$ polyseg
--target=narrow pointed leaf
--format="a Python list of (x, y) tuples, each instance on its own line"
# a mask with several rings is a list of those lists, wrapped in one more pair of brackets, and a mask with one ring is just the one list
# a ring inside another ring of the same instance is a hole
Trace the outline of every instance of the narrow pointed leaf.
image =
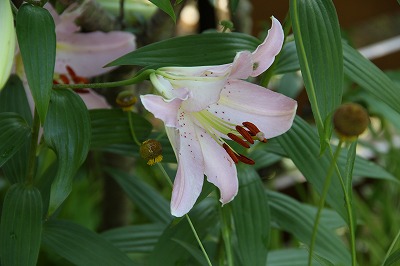
[(326, 147), (326, 140), (330, 139), (332, 128), (330, 120), (332, 113), (341, 102), (343, 82), (343, 55), (339, 23), (334, 5), (331, 0), (290, 0), (290, 14), (292, 21), (294, 36), (301, 69), (305, 85), (316, 122), (320, 139), (321, 151)]
[[(32, 115), (23, 85), (20, 79), (15, 75), (11, 75), (3, 90), (1, 91), (0, 96), (0, 113), (5, 112), (14, 112), (22, 116), (29, 126), (33, 125), (32, 124)], [(4, 173), (7, 178), (11, 183), (22, 182), (27, 175), (27, 168), (26, 158), (28, 158), (29, 151), (30, 147), (30, 142), (28, 139), (23, 145), (3, 166), (2, 169)]]
[[(272, 266), (302, 266), (307, 265), (308, 261), (308, 253), (306, 249), (281, 249), (277, 250), (273, 250), (269, 252), (268, 257), (267, 264), (265, 265)], [(314, 260), (312, 265), (322, 265), (320, 264)]]
[(89, 266), (108, 265), (132, 266), (137, 265), (121, 251), (99, 235), (77, 224), (71, 222), (59, 220), (51, 220), (46, 222), (43, 231), (43, 244), (48, 248), (69, 261), (75, 265)]
[(166, 224), (170, 223), (173, 217), (170, 213), (169, 203), (153, 188), (142, 181), (138, 178), (132, 175), (127, 174), (115, 169), (107, 168), (107, 172), (111, 175), (124, 190), (128, 196), (147, 217), (154, 222), (157, 222)]
[[(182, 265), (193, 265), (187, 262), (190, 259), (191, 255), (182, 245), (177, 243), (176, 240), (189, 244), (193, 246), (197, 246), (197, 242), (186, 218), (181, 218), (178, 223), (171, 223), (164, 231), (155, 247), (154, 251), (151, 254), (148, 265), (152, 266), (167, 265), (176, 265), (179, 263)], [(195, 205), (189, 215), (201, 241), (205, 244), (203, 239), (209, 231), (214, 229), (217, 222), (216, 202), (213, 198), (208, 198)]]
[(231, 203), (234, 223), (238, 242), (239, 252), (243, 265), (266, 265), (267, 255), (267, 249), (269, 241), (270, 225), (270, 215), (268, 205), (265, 203), (268, 201), (260, 178), (255, 170), (249, 167), (244, 168), (239, 168), (239, 174), (240, 188), (238, 194)]
[(162, 10), (170, 16), (172, 20), (176, 23), (176, 16), (170, 0), (150, 0), (150, 2), (151, 2)]
[[(31, 129), (23, 118), (19, 114), (11, 112), (4, 112), (0, 114), (0, 167), (10, 159), (29, 139), (31, 133)], [(24, 176), (23, 177), (17, 180), (23, 180)], [(16, 179), (11, 181), (17, 181)]]
[(237, 52), (244, 50), (254, 51), (261, 41), (249, 35), (238, 33), (204, 33), (206, 34), (192, 35), (172, 38), (145, 46), (125, 55), (110, 63), (109, 66), (128, 65), (151, 66), (155, 65), (159, 67), (162, 66), (189, 66), (216, 65), (228, 63), (232, 62)]
[(384, 266), (397, 265), (398, 262), (399, 264), (400, 258), (400, 249), (398, 249), (392, 253), (386, 260), (384, 264)]
[(4, 200), (1, 219), (0, 230), (0, 255), (2, 265), (36, 265), (38, 257), (41, 242), (42, 224), (42, 202), (40, 193), (38, 189), (34, 187), (21, 184), (14, 184), (8, 190)]
[[(302, 204), (291, 198), (280, 193), (268, 191), (268, 195), (271, 212), (271, 216), (273, 223), (278, 225), (281, 229), (289, 232), (295, 236), (299, 241), (307, 245), (309, 245), (311, 238), (315, 212), (306, 207)], [(339, 237), (330, 229), (321, 223), (319, 226), (316, 240), (315, 251), (317, 255), (329, 261), (335, 265), (350, 265), (350, 255), (347, 249)]]
[(72, 188), (72, 181), (76, 172), (86, 158), (89, 149), (91, 132), (89, 115), (85, 105), (79, 96), (70, 90), (55, 90), (52, 94), (51, 103), (49, 108), (49, 112), (44, 125), (44, 137), (47, 144), (54, 150), (57, 155), (58, 163), (58, 171), (52, 186), (49, 211), (50, 215), (62, 203), (69, 194)]
[(28, 83), (38, 111), (41, 122), (44, 123), (49, 104), (53, 79), (53, 75), (55, 62), (56, 44), (55, 27), (53, 19), (49, 12), (45, 9), (41, 7), (28, 4), (24, 4), (18, 9), (16, 28), (19, 46)]
[[(305, 177), (313, 186), (318, 193), (322, 193), (323, 184), (330, 164), (332, 159), (327, 150), (320, 157), (319, 153), (318, 136), (306, 122), (299, 117), (296, 117), (292, 127), (288, 132), (278, 137), (277, 139), (279, 143), (297, 167)], [(334, 172), (331, 182), (326, 201), (331, 206), (347, 221), (347, 217), (345, 209), (344, 196), (338, 177)]]
[(153, 251), (154, 247), (166, 226), (165, 224), (158, 223), (154, 224), (137, 225), (122, 227), (109, 230), (101, 233), (101, 236), (117, 247), (125, 253), (149, 253)]
[(351, 79), (362, 87), (375, 97), (379, 99), (396, 111), (400, 114), (400, 99), (398, 96), (400, 92), (400, 87), (395, 85), (392, 80), (370, 61), (362, 56), (360, 53), (343, 41), (343, 43), (345, 74)]
[[(127, 113), (117, 109), (98, 109), (94, 110), (90, 110), (89, 112), (91, 120), (92, 133), (91, 142), (91, 148), (100, 149), (115, 144), (129, 144), (130, 147), (134, 145), (137, 146), (133, 141), (129, 125), (128, 117)], [(135, 134), (139, 141), (142, 142), (146, 140), (150, 134), (152, 129), (151, 123), (138, 114), (132, 113), (133, 129), (134, 127)]]

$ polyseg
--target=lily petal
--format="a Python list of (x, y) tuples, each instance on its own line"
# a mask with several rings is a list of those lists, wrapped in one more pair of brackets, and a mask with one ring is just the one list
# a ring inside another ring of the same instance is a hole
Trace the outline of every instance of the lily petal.
[(197, 135), (200, 141), (201, 148), (204, 155), (204, 160), (205, 168), (204, 172), (207, 176), (207, 180), (212, 183), (219, 188), (220, 192), (220, 202), (225, 204), (231, 201), (236, 195), (238, 191), (238, 184), (237, 173), (235, 164), (223, 148), (202, 128), (196, 125), (195, 127)]
[(272, 17), (272, 26), (268, 33), (266, 38), (263, 43), (259, 45), (253, 53), (253, 57), (254, 69), (252, 75), (250, 76), (255, 77), (259, 75), (269, 68), (275, 59), (275, 57), (280, 51), (282, 47), (284, 39), (284, 33), (282, 27), (280, 23), (276, 18)]
[(171, 83), (166, 79), (163, 76), (152, 73), (150, 76), (150, 81), (151, 81), (153, 85), (162, 96), (167, 99), (175, 99), (173, 98), (187, 99), (188, 91), (188, 90), (184, 88), (180, 89), (176, 89), (172, 87)]
[(192, 208), (201, 192), (204, 179), (204, 163), (202, 154), (200, 144), (195, 131), (193, 122), (182, 112), (179, 115), (181, 128), (179, 129), (180, 139), (180, 146), (178, 154), (178, 168), (173, 187), (171, 202), (171, 214), (177, 217), (180, 217), (186, 214)]
[(237, 53), (237, 54), (232, 64), (232, 69), (231, 74), (228, 79), (246, 79), (252, 74), (253, 70), (253, 54), (248, 51), (244, 51)]
[(239, 80), (228, 81), (225, 89), (221, 93), (221, 97), (219, 102), (208, 107), (209, 111), (224, 120), (239, 125), (246, 121), (253, 122), (260, 130), (264, 132), (266, 138), (271, 138), (284, 133), (291, 127), (295, 114), (297, 106), (297, 102), (293, 99), (251, 83)]
[(152, 95), (144, 95), (140, 96), (143, 106), (157, 118), (162, 120), (166, 126), (170, 127), (174, 127), (176, 128), (180, 126), (178, 123), (178, 112), (183, 100), (184, 99), (177, 98), (167, 101), (162, 97), (157, 95)]
[(103, 66), (114, 59), (134, 50), (136, 48), (134, 35), (123, 32), (110, 32), (106, 33), (102, 32), (93, 32), (89, 33), (61, 34), (57, 35), (57, 46), (55, 72), (60, 73), (66, 73), (66, 65), (70, 66), (75, 70), (77, 74), (88, 78), (109, 72), (113, 68), (103, 68)]

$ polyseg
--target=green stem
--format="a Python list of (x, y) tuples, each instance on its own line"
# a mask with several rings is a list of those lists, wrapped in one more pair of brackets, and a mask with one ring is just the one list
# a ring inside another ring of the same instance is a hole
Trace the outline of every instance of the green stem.
[(129, 79), (120, 81), (110, 82), (99, 83), (79, 84), (57, 84), (53, 85), (53, 89), (64, 89), (68, 88), (72, 89), (76, 89), (93, 88), (93, 89), (100, 88), (110, 88), (124, 86), (138, 83), (144, 80), (148, 79), (149, 75), (155, 72), (153, 71), (156, 71), (152, 69), (148, 69)]
[(340, 140), (337, 148), (334, 155), (327, 173), (325, 180), (318, 207), (317, 213), (315, 218), (313, 230), (311, 238), (309, 254), (308, 261), (308, 265), (311, 266), (312, 264), (312, 257), (314, 249), (317, 233), (322, 210), (325, 204), (325, 200), (328, 193), (333, 173), (334, 172), (338, 156), (339, 156), (342, 145), (342, 140)]
[(40, 126), (40, 120), (36, 107), (34, 110), (34, 117), (31, 132), (32, 133), (31, 137), (31, 141), (28, 160), (28, 172), (27, 181), (29, 184), (33, 184), (34, 174), (35, 176), (36, 164), (36, 152), (38, 143), (38, 139)]
[(129, 125), (132, 137), (135, 143), (140, 147), (141, 145), (140, 141), (138, 140), (134, 131), (133, 123), (132, 118), (132, 112), (130, 111), (126, 112), (128, 113), (128, 117)]
[[(348, 221), (350, 240), (350, 245), (352, 262), (352, 266), (355, 266), (357, 261), (356, 256), (355, 232), (355, 226), (353, 213), (352, 202), (352, 189), (351, 191), (352, 185), (352, 177), (353, 176), (349, 175), (347, 181), (347, 185), (344, 181), (338, 166), (337, 163), (335, 166), (337, 175), (338, 175), (341, 186), (344, 193), (344, 198), (346, 206), (346, 209), (348, 217)], [(330, 146), (329, 145), (331, 154), (332, 156), (332, 151)], [(354, 164), (354, 159), (352, 163)]]
[(222, 236), (224, 241), (225, 251), (227, 259), (227, 264), (228, 266), (232, 266), (234, 265), (233, 254), (231, 245), (230, 222), (231, 213), (228, 205), (224, 207), (220, 207), (222, 226), (221, 231), (222, 229)]
[(389, 248), (381, 265), (385, 265), (386, 262), (392, 252), (392, 249), (393, 251), (395, 245), (400, 237), (400, 229), (399, 231), (391, 244)]
[[(185, 216), (197, 241), (199, 246), (202, 251), (207, 262), (209, 266), (212, 266), (212, 264), (206, 251), (201, 241), (193, 224), (188, 214), (185, 215)], [(171, 187), (173, 187), (173, 184), (168, 174), (165, 170), (161, 163), (157, 163), (158, 166), (161, 171), (169, 184), (170, 184)]]

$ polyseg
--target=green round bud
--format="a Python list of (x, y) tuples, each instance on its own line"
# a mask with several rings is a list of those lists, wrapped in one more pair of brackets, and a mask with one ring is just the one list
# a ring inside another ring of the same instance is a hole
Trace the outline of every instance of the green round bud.
[(142, 143), (140, 147), (140, 154), (143, 159), (147, 160), (147, 164), (150, 165), (154, 165), (154, 164), (162, 161), (162, 146), (160, 142), (156, 140), (152, 139), (149, 139)]
[(129, 90), (125, 90), (120, 92), (117, 97), (116, 100), (117, 105), (121, 107), (124, 111), (128, 111), (132, 110), (134, 105), (137, 101), (137, 97), (130, 91)]
[(369, 122), (369, 116), (366, 110), (361, 105), (354, 103), (347, 103), (340, 106), (335, 112), (333, 117), (333, 121), (334, 127), (336, 131), (341, 137), (348, 138), (354, 138), (358, 136), (364, 132), (368, 126)]

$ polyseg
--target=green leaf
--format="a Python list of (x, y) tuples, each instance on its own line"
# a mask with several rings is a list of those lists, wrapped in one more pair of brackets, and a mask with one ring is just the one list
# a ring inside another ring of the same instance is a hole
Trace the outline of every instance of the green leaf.
[(400, 261), (400, 249), (398, 249), (392, 253), (387, 259), (385, 262), (384, 266), (387, 266), (394, 265)]
[(42, 202), (40, 193), (38, 189), (34, 187), (21, 184), (14, 184), (8, 190), (4, 200), (0, 228), (0, 255), (2, 265), (36, 265), (38, 257), (41, 242), (42, 226)]
[[(294, 121), (292, 128), (286, 133), (276, 138), (279, 143), (300, 171), (313, 186), (318, 193), (322, 193), (323, 184), (332, 159), (328, 151), (325, 151), (321, 156), (319, 155), (318, 136), (306, 122), (297, 116)], [(338, 177), (334, 172), (331, 182), (326, 201), (331, 206), (347, 221), (347, 215), (344, 206), (344, 195)]]
[(260, 44), (259, 40), (251, 36), (240, 33), (206, 33), (202, 34), (177, 37), (151, 44), (140, 48), (117, 59), (109, 64), (109, 66), (128, 65), (151, 66), (157, 65), (157, 67), (166, 66), (189, 66), (216, 65), (228, 63), (232, 62), (237, 52), (245, 50), (254, 51), (256, 47)]
[(230, 12), (234, 14), (235, 14), (239, 3), (239, 0), (229, 0), (229, 4)]
[(73, 178), (78, 169), (86, 158), (89, 149), (91, 132), (90, 123), (90, 118), (86, 106), (77, 94), (70, 90), (63, 89), (53, 91), (49, 108), (49, 112), (44, 125), (44, 137), (47, 144), (54, 150), (57, 155), (58, 163), (58, 169), (57, 174), (53, 183), (50, 199), (49, 214), (53, 213), (66, 198), (69, 194), (72, 188), (72, 184)]
[[(91, 144), (91, 148), (95, 148), (97, 149), (107, 147), (114, 144), (129, 144), (130, 149), (133, 145), (138, 146), (133, 141), (129, 126), (128, 117), (127, 113), (122, 111), (121, 109), (97, 109), (89, 111), (91, 122), (92, 131)], [(151, 133), (152, 127), (150, 123), (140, 115), (133, 113), (131, 113), (135, 134), (139, 141), (142, 142), (146, 140)]]
[(56, 45), (55, 27), (53, 19), (50, 13), (45, 9), (41, 7), (28, 4), (24, 4), (19, 8), (16, 19), (16, 29), (19, 46), (28, 83), (42, 124), (44, 123), (48, 109), (53, 81), (53, 75), (55, 63)]
[(285, 43), (282, 49), (281, 54), (277, 63), (275, 71), (276, 74), (282, 74), (296, 71), (300, 69), (299, 60), (297, 54), (296, 46), (294, 41), (290, 41)]
[(137, 265), (121, 251), (99, 235), (77, 224), (71, 222), (59, 220), (50, 220), (45, 223), (43, 234), (43, 245), (52, 250), (59, 255), (76, 265), (88, 266), (109, 265), (122, 265), (132, 266)]
[(191, 254), (193, 258), (195, 258), (198, 263), (202, 266), (207, 266), (209, 265), (203, 254), (199, 249), (192, 245), (177, 239), (172, 239), (184, 248)]
[(343, 53), (342, 49), (340, 29), (336, 12), (333, 2), (330, 0), (290, 0), (290, 14), (292, 21), (294, 36), (302, 74), (307, 92), (316, 122), (320, 139), (321, 152), (328, 146), (326, 141), (330, 139), (332, 131), (332, 124), (330, 120), (332, 113), (341, 102), (343, 83)]
[(161, 235), (166, 226), (165, 224), (156, 223), (152, 224), (137, 225), (122, 227), (109, 230), (101, 233), (101, 236), (107, 240), (125, 253), (149, 253), (153, 251), (154, 247)]
[(395, 85), (390, 78), (371, 62), (365, 58), (357, 51), (346, 43), (344, 41), (343, 44), (345, 74), (351, 79), (362, 87), (375, 97), (381, 100), (397, 112), (400, 113), (400, 100), (398, 96), (400, 91), (400, 87), (396, 86)]
[[(181, 264), (179, 265), (191, 265), (188, 261), (192, 255), (183, 247), (175, 241), (178, 240), (193, 246), (197, 246), (197, 242), (186, 218), (181, 218), (178, 223), (173, 223), (165, 229), (163, 233), (150, 256), (150, 259), (148, 265), (152, 266), (167, 265), (165, 266)], [(189, 214), (195, 228), (199, 236), (200, 240), (203, 240), (206, 235), (209, 230), (214, 230), (216, 225), (218, 216), (215, 208), (216, 200), (211, 198), (207, 198), (196, 205)]]
[(170, 0), (150, 0), (150, 2), (151, 2), (162, 10), (166, 13), (173, 19), (174, 23), (176, 23), (176, 16)]
[[(308, 253), (306, 249), (296, 249), (292, 248), (294, 249), (287, 249), (273, 250), (269, 251), (267, 263), (266, 265), (271, 266), (303, 266), (308, 264)], [(313, 264), (314, 265), (321, 265), (314, 259)]]
[(231, 204), (235, 228), (238, 241), (239, 252), (243, 265), (265, 265), (267, 258), (267, 249), (269, 241), (270, 227), (270, 215), (268, 205), (265, 203), (268, 202), (261, 180), (257, 173), (253, 168), (247, 167), (240, 167), (238, 175), (240, 183), (240, 188), (238, 194), (232, 202)]
[[(0, 114), (0, 167), (16, 153), (29, 139), (31, 133), (31, 129), (24, 119), (18, 114), (11, 112), (4, 112)], [(22, 176), (15, 180), (10, 180), (15, 182), (24, 180), (26, 176)]]
[[(307, 245), (309, 244), (311, 237), (315, 213), (315, 209), (312, 211), (304, 205), (289, 197), (277, 192), (268, 191), (268, 195), (272, 222), (277, 225), (283, 230), (291, 233), (301, 242)], [(316, 239), (315, 252), (323, 258), (328, 260), (336, 265), (350, 265), (350, 255), (346, 247), (338, 236), (324, 224), (320, 223)]]
[[(14, 112), (22, 116), (30, 127), (32, 124), (32, 116), (28, 101), (26, 95), (25, 90), (21, 81), (16, 75), (11, 75), (8, 81), (3, 89), (0, 93), (0, 113), (5, 112)], [(28, 167), (27, 160), (29, 152), (30, 146), (30, 141), (25, 141), (22, 147), (3, 165), (2, 169), (4, 173), (7, 178), (11, 183), (22, 182), (27, 175)]]
[(170, 223), (173, 218), (170, 212), (169, 203), (153, 188), (133, 175), (129, 175), (116, 169), (108, 168), (106, 170), (117, 182), (124, 190), (128, 196), (146, 216), (151, 220), (155, 222), (159, 222), (165, 224)]

